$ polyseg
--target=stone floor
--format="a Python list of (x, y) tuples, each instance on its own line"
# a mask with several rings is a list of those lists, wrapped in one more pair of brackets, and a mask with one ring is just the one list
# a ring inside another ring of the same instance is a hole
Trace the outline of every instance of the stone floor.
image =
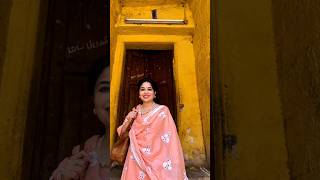
[[(188, 180), (209, 180), (210, 178), (210, 172), (204, 168), (200, 168), (191, 167), (187, 168), (186, 169), (188, 178), (190, 179)], [(118, 167), (117, 168), (113, 168), (111, 171), (111, 176), (110, 180), (119, 180), (121, 176), (122, 168)]]

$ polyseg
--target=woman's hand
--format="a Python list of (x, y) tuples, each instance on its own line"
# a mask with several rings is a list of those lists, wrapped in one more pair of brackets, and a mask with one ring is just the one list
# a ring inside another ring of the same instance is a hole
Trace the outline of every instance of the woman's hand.
[(136, 118), (138, 114), (138, 110), (134, 107), (131, 112), (130, 111), (126, 117), (126, 120), (132, 120)]
[(133, 108), (131, 112), (129, 112), (124, 121), (122, 125), (117, 128), (118, 135), (121, 136), (130, 124), (129, 122), (130, 120), (130, 122), (136, 118), (138, 114), (138, 110), (135, 108)]
[(89, 161), (89, 157), (87, 153), (83, 151), (81, 151), (75, 154), (70, 157), (65, 158), (59, 165), (55, 171), (53, 173), (50, 179), (51, 180), (63, 180), (68, 179), (66, 180), (73, 179), (80, 179), (81, 176), (83, 176), (88, 165)]

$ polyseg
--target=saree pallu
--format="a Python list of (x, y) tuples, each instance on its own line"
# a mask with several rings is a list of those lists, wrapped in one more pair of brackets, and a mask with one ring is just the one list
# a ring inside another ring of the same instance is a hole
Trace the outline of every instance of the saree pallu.
[(122, 173), (121, 180), (135, 180), (139, 179), (144, 180), (187, 180), (184, 161), (183, 154), (179, 138), (177, 132), (175, 124), (169, 110), (166, 106), (162, 105), (159, 106), (149, 113), (144, 117), (141, 116), (141, 105), (137, 106), (139, 112), (135, 120), (129, 133), (130, 140), (130, 144), (126, 159)]

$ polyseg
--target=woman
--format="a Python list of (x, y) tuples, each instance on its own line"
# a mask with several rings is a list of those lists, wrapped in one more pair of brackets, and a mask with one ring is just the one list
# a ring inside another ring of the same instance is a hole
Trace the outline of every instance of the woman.
[(134, 120), (129, 134), (130, 140), (130, 146), (126, 158), (121, 178), (123, 180), (134, 180), (138, 179), (151, 180), (184, 180), (188, 179), (186, 175), (182, 149), (174, 122), (169, 110), (166, 106), (158, 104), (154, 102), (157, 92), (157, 87), (155, 82), (150, 79), (143, 79), (138, 82), (139, 97), (142, 102), (142, 104), (133, 109), (126, 117), (124, 122), (121, 126), (117, 128), (118, 135), (120, 136), (122, 132), (122, 127), (126, 125), (129, 121)]
[(91, 91), (93, 95), (94, 107), (93, 112), (104, 125), (106, 128), (106, 132), (104, 136), (95, 135), (90, 138), (82, 145), (75, 146), (72, 151), (72, 155), (64, 159), (53, 172), (49, 180), (67, 180), (71, 179), (92, 180), (103, 180), (107, 178), (108, 170), (107, 164), (109, 164), (109, 151), (107, 146), (109, 143), (109, 127), (109, 92), (110, 78), (109, 71), (110, 73), (109, 63), (106, 58), (101, 58), (96, 61), (93, 67), (90, 74), (89, 80), (89, 84), (91, 84)]

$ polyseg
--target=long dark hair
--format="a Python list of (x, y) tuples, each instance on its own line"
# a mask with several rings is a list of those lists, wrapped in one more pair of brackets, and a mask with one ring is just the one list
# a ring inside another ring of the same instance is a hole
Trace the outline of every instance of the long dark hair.
[(88, 79), (88, 90), (91, 96), (95, 95), (94, 94), (96, 82), (102, 72), (105, 68), (110, 66), (110, 63), (109, 58), (105, 57), (107, 56), (103, 56), (98, 58), (97, 58), (93, 64), (89, 72)]

